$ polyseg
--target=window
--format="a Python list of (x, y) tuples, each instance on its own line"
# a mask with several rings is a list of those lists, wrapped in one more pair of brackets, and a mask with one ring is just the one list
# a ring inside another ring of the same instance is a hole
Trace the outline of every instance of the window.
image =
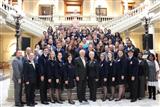
[(53, 15), (53, 5), (39, 5), (39, 15)]

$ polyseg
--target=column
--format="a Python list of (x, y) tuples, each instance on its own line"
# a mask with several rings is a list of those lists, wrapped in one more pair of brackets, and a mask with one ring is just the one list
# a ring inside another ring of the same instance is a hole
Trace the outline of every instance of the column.
[(22, 0), (18, 0), (18, 3), (17, 3), (20, 10), (22, 10)]
[(91, 21), (96, 21), (95, 8), (95, 2), (94, 1), (96, 0), (90, 0), (90, 13)]
[(151, 23), (149, 26), (149, 34), (152, 34), (153, 36), (153, 49), (155, 49), (156, 48), (155, 43), (155, 38), (156, 40), (155, 35), (155, 31), (154, 24)]
[(128, 0), (124, 0), (124, 14), (128, 12)]

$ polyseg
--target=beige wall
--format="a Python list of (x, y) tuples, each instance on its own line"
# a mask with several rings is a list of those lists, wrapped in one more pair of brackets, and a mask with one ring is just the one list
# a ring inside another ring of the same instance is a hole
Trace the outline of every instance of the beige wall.
[[(96, 8), (100, 4), (102, 8), (107, 8), (107, 16), (117, 16), (122, 15), (123, 7), (121, 0), (91, 0), (94, 1), (94, 12)], [(48, 0), (24, 0), (23, 5), (23, 9), (26, 14), (30, 14), (34, 16), (38, 16), (39, 12), (39, 5), (41, 4), (48, 5), (46, 4), (50, 5), (55, 3)], [(90, 14), (90, 0), (83, 0), (83, 15), (85, 16), (89, 16)], [(64, 15), (64, 0), (58, 0), (59, 3), (58, 8), (58, 14), (62, 16)], [(145, 0), (134, 0), (136, 4), (134, 5), (138, 5), (141, 2)]]
[(38, 7), (39, 9), (38, 1), (40, 0), (24, 0), (23, 5), (23, 11), (27, 14), (35, 16), (38, 16), (39, 12)]
[[(14, 35), (15, 35), (14, 31), (13, 33), (1, 33), (0, 36), (0, 62), (3, 61), (8, 61), (12, 58), (11, 57), (15, 51), (16, 47), (16, 39)], [(37, 44), (40, 39), (40, 38), (37, 37), (31, 34), (25, 33), (25, 32), (21, 35), (23, 36), (32, 38), (31, 39), (31, 48), (34, 49), (35, 44)]]

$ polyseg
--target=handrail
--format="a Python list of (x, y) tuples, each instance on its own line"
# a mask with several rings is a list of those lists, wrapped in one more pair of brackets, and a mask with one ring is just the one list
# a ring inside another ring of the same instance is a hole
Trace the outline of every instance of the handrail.
[[(36, 18), (31, 17), (27, 15), (28, 16), (23, 16), (23, 19), (21, 20), (26, 21), (30, 21), (30, 23), (37, 25), (37, 26), (42, 28), (43, 29), (48, 29), (46, 28), (50, 25), (45, 23), (44, 22), (44, 21), (40, 19), (36, 20), (34, 19)], [(15, 7), (9, 4), (7, 4), (3, 2), (2, 1), (2, 6), (0, 8), (3, 9), (3, 13), (5, 11), (7, 15), (10, 15), (16, 13), (14, 14), (18, 13), (18, 10), (15, 9)], [(11, 12), (12, 12), (12, 13), (11, 14)], [(20, 12), (20, 14), (21, 14), (21, 13)]]
[(140, 17), (137, 16), (141, 16), (145, 14), (143, 13), (146, 12), (146, 9), (150, 11), (148, 12), (151, 12), (151, 10), (156, 10), (154, 9), (158, 6), (160, 6), (160, 0), (156, 0), (154, 3), (153, 1), (151, 6), (150, 4), (150, 6), (144, 3), (140, 4), (141, 5), (136, 8), (130, 11), (122, 16), (118, 17), (119, 18), (114, 18), (114, 19), (105, 23), (103, 23), (103, 27), (107, 28), (109, 29), (114, 28), (114, 30), (116, 29), (120, 29), (117, 27), (123, 27), (121, 26), (123, 22), (124, 25), (124, 22), (127, 22), (126, 25), (129, 23), (136, 22), (133, 20), (140, 20)]

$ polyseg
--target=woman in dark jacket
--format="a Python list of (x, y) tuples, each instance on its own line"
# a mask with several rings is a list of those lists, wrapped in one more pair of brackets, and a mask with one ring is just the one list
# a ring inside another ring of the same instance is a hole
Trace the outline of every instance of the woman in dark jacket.
[(102, 101), (105, 101), (107, 97), (107, 85), (108, 73), (107, 69), (106, 65), (107, 67), (104, 53), (101, 53), (100, 56), (99, 69), (99, 82), (101, 87), (103, 87), (103, 96)]
[(64, 78), (64, 61), (62, 59), (62, 53), (60, 52), (58, 52), (57, 57), (57, 68), (55, 76), (56, 76), (56, 86), (55, 84), (56, 92), (57, 102), (61, 104), (63, 103), (61, 102), (65, 100), (62, 100), (61, 95), (63, 90)]
[(75, 66), (73, 64), (72, 60), (72, 56), (73, 55), (69, 54), (67, 56), (67, 61), (65, 65), (64, 77), (65, 83), (66, 88), (68, 92), (67, 95), (68, 93), (68, 103), (72, 104), (76, 104), (75, 103), (72, 99), (72, 90), (75, 86)]
[(111, 97), (109, 98), (109, 102), (110, 101), (114, 100), (115, 92), (116, 79), (115, 74), (115, 62), (113, 58), (113, 55), (110, 51), (108, 54), (107, 67), (108, 75), (109, 79), (109, 83), (108, 84), (111, 89)]
[(55, 59), (55, 52), (53, 51), (51, 51), (49, 55), (48, 66), (48, 78), (49, 88), (49, 92), (51, 99), (51, 103), (55, 103), (55, 98), (54, 94), (56, 81), (55, 74), (55, 73), (57, 69), (57, 63)]
[(90, 93), (90, 101), (91, 99), (94, 103), (96, 100), (96, 96), (97, 88), (97, 84), (99, 75), (98, 64), (94, 57), (95, 57), (95, 53), (92, 51), (89, 52), (89, 57), (90, 59), (87, 64), (87, 70), (88, 82)]
[(127, 60), (125, 56), (124, 57), (124, 52), (120, 50), (117, 52), (117, 54), (118, 56), (115, 62), (115, 67), (116, 79), (116, 83), (118, 86), (118, 98), (114, 101), (120, 101), (123, 96), (124, 96), (125, 90), (126, 76), (127, 71), (126, 73), (127, 68), (126, 70), (127, 66), (126, 68), (127, 64)]

